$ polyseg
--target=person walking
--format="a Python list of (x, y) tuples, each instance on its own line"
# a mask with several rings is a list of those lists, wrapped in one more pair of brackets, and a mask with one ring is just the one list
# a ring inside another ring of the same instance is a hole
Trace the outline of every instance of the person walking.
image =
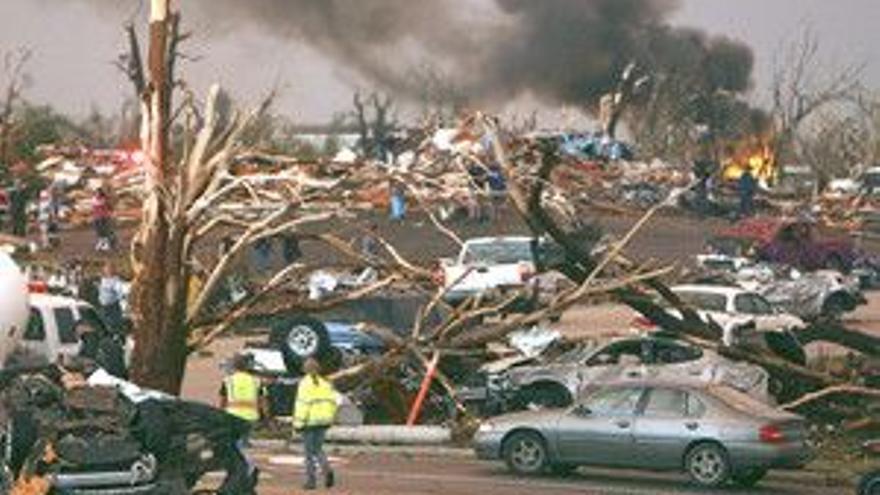
[(110, 199), (103, 186), (96, 190), (92, 200), (92, 205), (93, 223), (97, 239), (95, 251), (109, 251), (115, 248), (116, 241), (112, 223), (112, 205)]
[(303, 368), (304, 374), (298, 386), (293, 423), (294, 429), (302, 435), (305, 452), (306, 481), (302, 488), (306, 490), (312, 490), (317, 487), (316, 480), (317, 472), (319, 468), (323, 474), (325, 487), (329, 488), (335, 485), (335, 475), (323, 450), (323, 446), (327, 430), (334, 423), (338, 405), (338, 395), (330, 382), (320, 375), (320, 365), (314, 358), (310, 358), (305, 361)]
[(53, 185), (40, 193), (38, 208), (38, 221), (40, 229), (42, 247), (47, 250), (52, 249), (57, 243), (59, 206), (55, 186)]

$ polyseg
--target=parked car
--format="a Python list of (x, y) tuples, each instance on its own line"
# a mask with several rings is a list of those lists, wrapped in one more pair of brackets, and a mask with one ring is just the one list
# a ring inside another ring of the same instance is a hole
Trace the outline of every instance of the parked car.
[[(25, 363), (32, 365), (49, 364), (57, 361), (59, 357), (71, 357), (77, 355), (80, 349), (80, 342), (75, 330), (75, 325), (83, 320), (100, 332), (108, 332), (102, 319), (94, 308), (87, 302), (70, 297), (40, 293), (29, 294), (30, 314), (21, 338), (16, 341), (14, 349), (8, 359), (8, 364)], [(124, 344), (127, 363), (134, 343), (128, 339)], [(125, 336), (119, 335), (120, 340), (125, 340)]]
[(451, 304), (455, 305), (475, 296), (498, 299), (502, 298), (501, 293), (507, 293), (518, 290), (524, 290), (525, 294), (507, 307), (511, 311), (530, 311), (535, 305), (540, 287), (537, 275), (546, 268), (553, 265), (555, 260), (561, 253), (551, 242), (528, 237), (484, 237), (469, 240), (464, 243), (457, 257), (453, 260), (441, 260), (438, 270), (438, 282), (445, 287), (444, 300)]
[[(724, 331), (723, 340), (728, 345), (736, 345), (754, 339), (754, 334), (779, 333), (785, 333), (793, 329), (806, 327), (805, 322), (796, 316), (778, 310), (765, 298), (760, 294), (734, 286), (699, 284), (673, 286), (671, 290), (684, 303), (692, 307), (703, 320), (716, 322)], [(671, 314), (678, 315), (678, 310), (670, 309)]]
[(769, 376), (762, 368), (750, 364), (733, 362), (709, 350), (663, 336), (642, 336), (638, 337), (612, 339), (599, 345), (580, 344), (555, 358), (544, 361), (537, 359), (508, 359), (486, 365), (482, 371), (482, 384), (486, 393), (476, 394), (475, 386), (466, 388), (462, 396), (466, 398), (481, 397), (495, 407), (494, 411), (540, 407), (564, 407), (573, 403), (589, 388), (609, 380), (640, 379), (685, 376), (701, 381), (729, 384), (762, 401), (771, 402)]
[(708, 487), (721, 486), (731, 481), (742, 486), (755, 486), (771, 468), (801, 468), (811, 457), (804, 419), (796, 415), (779, 411), (729, 387), (712, 384), (647, 380), (615, 383), (600, 387), (570, 408), (517, 413), (490, 419), (480, 426), (474, 440), (474, 448), (479, 458), (491, 460), (503, 459), (511, 470), (518, 474), (534, 475), (549, 471), (563, 474), (583, 465), (658, 470), (684, 470), (696, 484)]

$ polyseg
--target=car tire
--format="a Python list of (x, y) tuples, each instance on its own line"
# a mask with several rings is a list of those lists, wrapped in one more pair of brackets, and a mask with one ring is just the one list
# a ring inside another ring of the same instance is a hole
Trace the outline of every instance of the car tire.
[(767, 469), (752, 468), (734, 472), (731, 477), (732, 481), (737, 485), (742, 487), (749, 488), (756, 486), (767, 474)]
[(301, 373), (302, 363), (309, 358), (315, 358), (324, 365), (329, 358), (332, 349), (328, 331), (323, 322), (314, 318), (300, 316), (284, 320), (272, 327), (270, 335), (270, 344), (281, 350), (288, 371), (296, 374)]
[(715, 443), (706, 442), (695, 445), (685, 454), (684, 469), (693, 482), (703, 487), (719, 487), (727, 482), (731, 474), (729, 458), (723, 447)]
[(544, 471), (548, 464), (548, 454), (546, 444), (543, 438), (538, 434), (534, 432), (519, 432), (514, 434), (504, 442), (503, 447), (504, 459), (509, 469), (516, 474), (530, 476), (539, 475)]
[(823, 303), (821, 311), (822, 316), (837, 320), (845, 313), (854, 309), (855, 305), (850, 296), (841, 292), (837, 292), (830, 295)]
[(880, 471), (875, 471), (868, 474), (863, 477), (859, 485), (858, 495), (880, 495)]

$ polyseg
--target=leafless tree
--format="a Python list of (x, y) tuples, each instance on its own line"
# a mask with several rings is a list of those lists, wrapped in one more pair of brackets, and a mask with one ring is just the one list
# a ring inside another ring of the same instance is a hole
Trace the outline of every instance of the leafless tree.
[(11, 140), (15, 124), (14, 119), (15, 107), (21, 100), (23, 92), (30, 82), (30, 78), (26, 71), (26, 67), (32, 56), (32, 51), (26, 47), (1, 53), (3, 66), (2, 78), (3, 84), (3, 99), (0, 103), (0, 163), (9, 165), (10, 155), (12, 145)]
[(864, 65), (857, 64), (834, 68), (823, 68), (819, 57), (821, 45), (817, 36), (811, 29), (805, 28), (801, 35), (781, 50), (781, 57), (776, 60), (772, 83), (773, 106), (772, 111), (776, 121), (777, 131), (774, 149), (777, 156), (777, 162), (781, 164), (780, 158), (794, 158), (797, 154), (798, 134), (807, 120), (828, 105), (845, 101), (853, 96), (859, 88)]

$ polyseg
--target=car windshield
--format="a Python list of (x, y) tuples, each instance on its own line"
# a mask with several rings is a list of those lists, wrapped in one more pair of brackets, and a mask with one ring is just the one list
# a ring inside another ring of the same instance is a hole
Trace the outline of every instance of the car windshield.
[(773, 307), (768, 301), (758, 294), (738, 294), (734, 301), (735, 308), (737, 312), (754, 315), (769, 315), (773, 313)]
[(597, 346), (593, 344), (583, 344), (577, 346), (573, 349), (564, 353), (554, 360), (554, 364), (579, 364), (584, 362), (593, 352)]
[(486, 264), (513, 264), (523, 262), (532, 262), (533, 259), (531, 247), (531, 243), (527, 241), (496, 241), (494, 242), (483, 242), (468, 245), (463, 259), (464, 263), (471, 264), (475, 263)]
[(726, 297), (721, 294), (707, 292), (689, 291), (676, 291), (675, 294), (685, 303), (698, 309), (707, 311), (726, 312)]

